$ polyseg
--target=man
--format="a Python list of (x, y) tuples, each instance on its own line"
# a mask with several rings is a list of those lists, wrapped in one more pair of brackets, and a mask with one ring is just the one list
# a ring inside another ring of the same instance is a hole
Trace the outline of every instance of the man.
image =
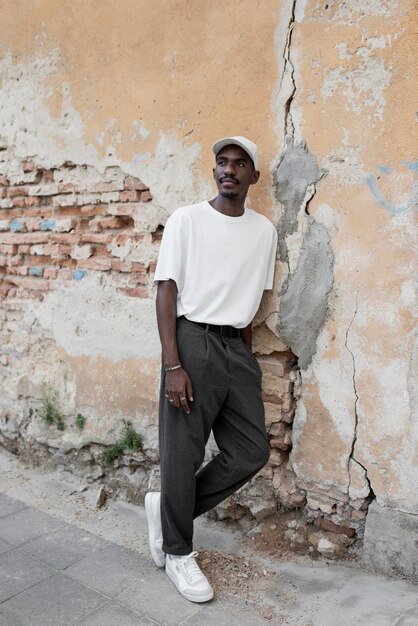
[[(245, 200), (249, 186), (257, 183), (259, 178), (257, 146), (243, 136), (222, 138), (212, 148), (216, 158), (213, 172), (219, 194), (212, 200), (177, 209), (167, 221), (155, 275), (158, 286), (156, 306), (163, 361), (159, 420), (161, 493), (147, 493), (145, 505), (149, 528), (151, 553), (156, 564), (164, 568), (182, 596), (193, 602), (204, 602), (213, 598), (213, 589), (195, 561), (197, 553), (193, 551), (193, 520), (218, 504), (242, 486), (266, 464), (269, 454), (261, 392), (261, 374), (259, 366), (251, 351), (251, 323), (257, 311), (264, 289), (272, 289), (277, 240), (276, 230), (267, 218), (245, 207)], [(202, 468), (205, 446), (212, 430), (220, 452)]]

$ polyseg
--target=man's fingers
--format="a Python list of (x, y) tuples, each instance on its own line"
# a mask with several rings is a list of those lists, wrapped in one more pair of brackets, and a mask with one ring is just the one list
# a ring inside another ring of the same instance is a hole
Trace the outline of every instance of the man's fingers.
[(190, 378), (189, 378), (186, 384), (187, 396), (187, 398), (191, 401), (193, 401), (193, 393), (192, 384)]
[(190, 413), (190, 409), (188, 405), (186, 397), (182, 396), (178, 399), (180, 400), (182, 410), (187, 413)]

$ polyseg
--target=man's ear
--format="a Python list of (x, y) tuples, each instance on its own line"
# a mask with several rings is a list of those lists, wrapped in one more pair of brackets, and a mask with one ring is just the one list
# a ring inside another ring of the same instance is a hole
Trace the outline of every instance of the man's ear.
[(254, 170), (252, 174), (250, 184), (252, 185), (257, 183), (259, 179), (260, 175), (260, 173), (258, 170)]

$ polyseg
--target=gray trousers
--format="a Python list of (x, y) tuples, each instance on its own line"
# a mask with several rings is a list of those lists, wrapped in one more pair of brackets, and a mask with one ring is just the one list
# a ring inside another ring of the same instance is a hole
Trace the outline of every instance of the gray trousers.
[[(261, 397), (261, 372), (255, 357), (241, 339), (222, 336), (204, 329), (182, 318), (177, 323), (177, 341), (181, 363), (192, 380), (194, 401), (189, 404), (191, 411), (189, 415), (170, 405), (164, 394), (164, 374), (161, 383), (159, 421), (159, 434), (161, 477), (161, 509), (164, 552), (175, 555), (187, 555), (193, 550), (193, 519), (217, 505), (243, 485), (265, 465), (269, 458), (269, 448), (264, 419), (264, 409)], [(201, 468), (205, 453), (205, 446), (212, 430), (220, 453)]]

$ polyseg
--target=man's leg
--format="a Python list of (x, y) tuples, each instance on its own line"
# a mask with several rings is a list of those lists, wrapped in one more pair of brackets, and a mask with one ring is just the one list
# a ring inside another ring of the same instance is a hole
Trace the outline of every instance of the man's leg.
[(196, 500), (194, 514), (194, 518), (211, 509), (237, 490), (261, 469), (269, 460), (269, 446), (265, 427), (264, 408), (261, 396), (261, 372), (258, 364), (251, 352), (240, 339), (222, 338), (228, 358), (228, 393), (220, 413), (213, 425), (214, 437), (221, 452), (198, 472), (196, 483)]
[(180, 361), (192, 380), (194, 401), (190, 405), (192, 411), (188, 414), (170, 405), (164, 395), (164, 381), (162, 381), (160, 397), (160, 427), (161, 509), (163, 536), (163, 550), (169, 555), (188, 555), (193, 549), (193, 522), (196, 500), (196, 474), (204, 460), (205, 448), (213, 424), (228, 394), (228, 375), (229, 359), (220, 337), (206, 332), (202, 329), (184, 320), (179, 320), (177, 332)]

